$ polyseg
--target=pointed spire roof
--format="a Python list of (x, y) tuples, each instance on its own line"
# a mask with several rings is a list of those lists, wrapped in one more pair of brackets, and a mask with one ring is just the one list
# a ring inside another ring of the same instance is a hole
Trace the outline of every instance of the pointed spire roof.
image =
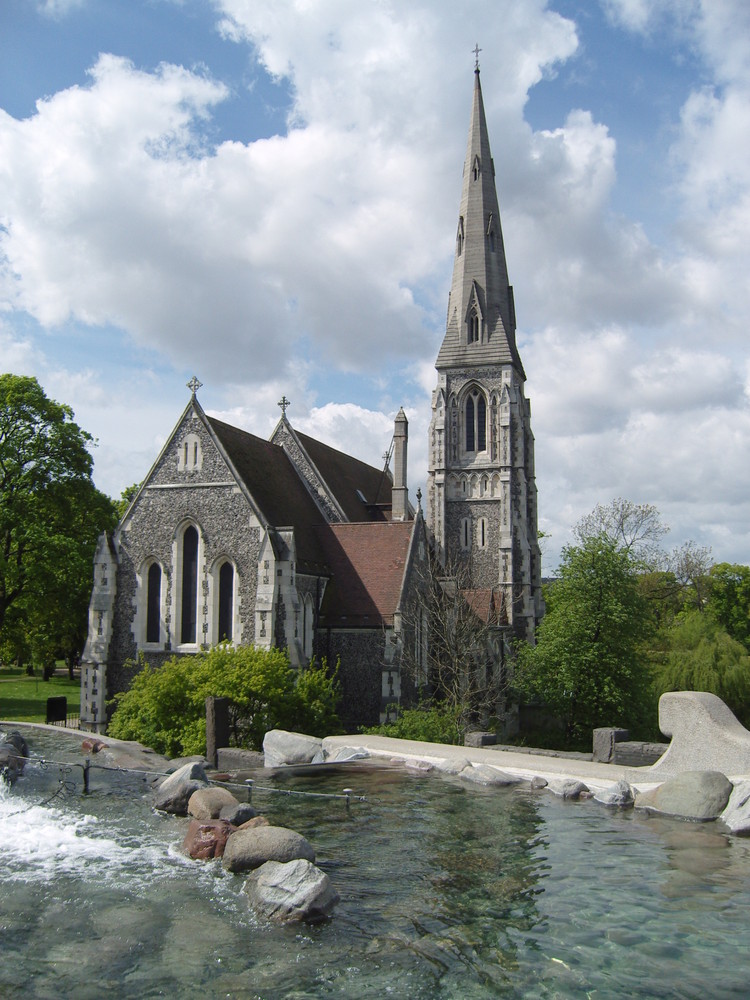
[(464, 169), (452, 283), (449, 301), (446, 332), (436, 363), (438, 369), (456, 366), (512, 364), (521, 376), (525, 376), (515, 342), (515, 314), (512, 289), (509, 284), (492, 159), (481, 89), (479, 67), (475, 71), (473, 102)]

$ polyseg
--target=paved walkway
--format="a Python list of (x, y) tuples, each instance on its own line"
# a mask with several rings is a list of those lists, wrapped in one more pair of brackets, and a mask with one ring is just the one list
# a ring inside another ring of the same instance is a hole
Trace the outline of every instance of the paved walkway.
[(557, 781), (571, 778), (582, 781), (593, 790), (609, 787), (619, 780), (624, 779), (640, 788), (650, 787), (658, 782), (652, 780), (639, 783), (637, 779), (637, 769), (616, 765), (583, 760), (513, 752), (491, 748), (477, 748), (429, 743), (366, 735), (327, 737), (323, 743), (328, 754), (341, 747), (364, 747), (374, 756), (421, 761), (433, 764), (445, 760), (465, 759), (474, 764), (487, 764), (529, 781), (537, 775), (549, 781)]

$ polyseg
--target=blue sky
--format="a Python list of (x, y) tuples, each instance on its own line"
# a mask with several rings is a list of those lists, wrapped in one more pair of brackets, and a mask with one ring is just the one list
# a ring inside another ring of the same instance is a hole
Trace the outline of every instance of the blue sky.
[(667, 544), (696, 540), (720, 560), (750, 562), (750, 299), (746, 275), (750, 236), (750, 7), (742, 0), (399, 0), (192, 0), (3, 0), (0, 17), (0, 368), (37, 376), (50, 395), (73, 406), (78, 421), (98, 439), (94, 479), (112, 496), (145, 474), (188, 398), (187, 379), (198, 374), (205, 409), (263, 436), (271, 433), (285, 392), (294, 424), (377, 465), (389, 444), (393, 417), (402, 404), (410, 419), (410, 484), (424, 485), (433, 363), (443, 332), (473, 77), (473, 46), (479, 42), (483, 86), (536, 443), (540, 525), (547, 535), (544, 570), (551, 573), (575, 521), (617, 495), (657, 506), (672, 529)]

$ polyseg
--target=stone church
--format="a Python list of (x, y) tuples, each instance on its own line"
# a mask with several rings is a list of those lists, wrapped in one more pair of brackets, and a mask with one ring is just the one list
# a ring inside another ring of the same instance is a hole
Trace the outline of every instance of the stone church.
[(531, 414), (524, 393), (525, 376), (516, 345), (513, 294), (508, 279), (490, 149), (477, 65), (445, 337), (436, 362), (438, 375), (430, 423), (427, 520), (409, 501), (407, 482), (408, 422), (402, 409), (396, 417), (391, 451), (393, 468), (377, 469), (295, 430), (287, 416), (288, 400), (281, 398), (281, 418), (268, 441), (206, 415), (198, 399), (199, 380), (190, 380), (191, 399), (112, 537), (101, 537), (95, 559), (88, 637), (82, 660), (81, 726), (101, 732), (106, 726), (106, 700), (129, 685), (139, 655), (154, 666), (176, 654), (190, 655), (221, 642), (287, 648), (292, 666), (303, 667), (314, 656), (341, 661), (342, 721), (349, 728), (381, 721), (402, 696), (401, 661), (408, 646), (412, 664), (424, 656), (427, 631), (413, 610), (433, 552), (448, 574), (459, 559), (469, 570), (469, 603), (501, 631), (531, 638), (542, 610)]

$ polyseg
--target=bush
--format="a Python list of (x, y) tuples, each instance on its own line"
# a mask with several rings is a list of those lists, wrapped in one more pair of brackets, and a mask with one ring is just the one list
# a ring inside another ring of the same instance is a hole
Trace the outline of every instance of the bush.
[(127, 692), (116, 695), (114, 712), (107, 732), (114, 738), (139, 741), (170, 757), (206, 753), (205, 700), (208, 696), (227, 697), (232, 703), (239, 745), (260, 750), (265, 732), (274, 728), (301, 730), (311, 735), (322, 736), (341, 731), (335, 708), (339, 695), (336, 669), (330, 674), (325, 661), (298, 672), (290, 666), (286, 650), (262, 650), (251, 647), (236, 648), (224, 643), (208, 652), (192, 656), (174, 657), (158, 668), (152, 668), (145, 662)]
[(363, 733), (397, 738), (455, 745), (463, 744), (463, 733), (460, 723), (461, 709), (438, 706), (421, 706), (416, 708), (402, 710), (395, 722), (374, 727), (362, 728)]

